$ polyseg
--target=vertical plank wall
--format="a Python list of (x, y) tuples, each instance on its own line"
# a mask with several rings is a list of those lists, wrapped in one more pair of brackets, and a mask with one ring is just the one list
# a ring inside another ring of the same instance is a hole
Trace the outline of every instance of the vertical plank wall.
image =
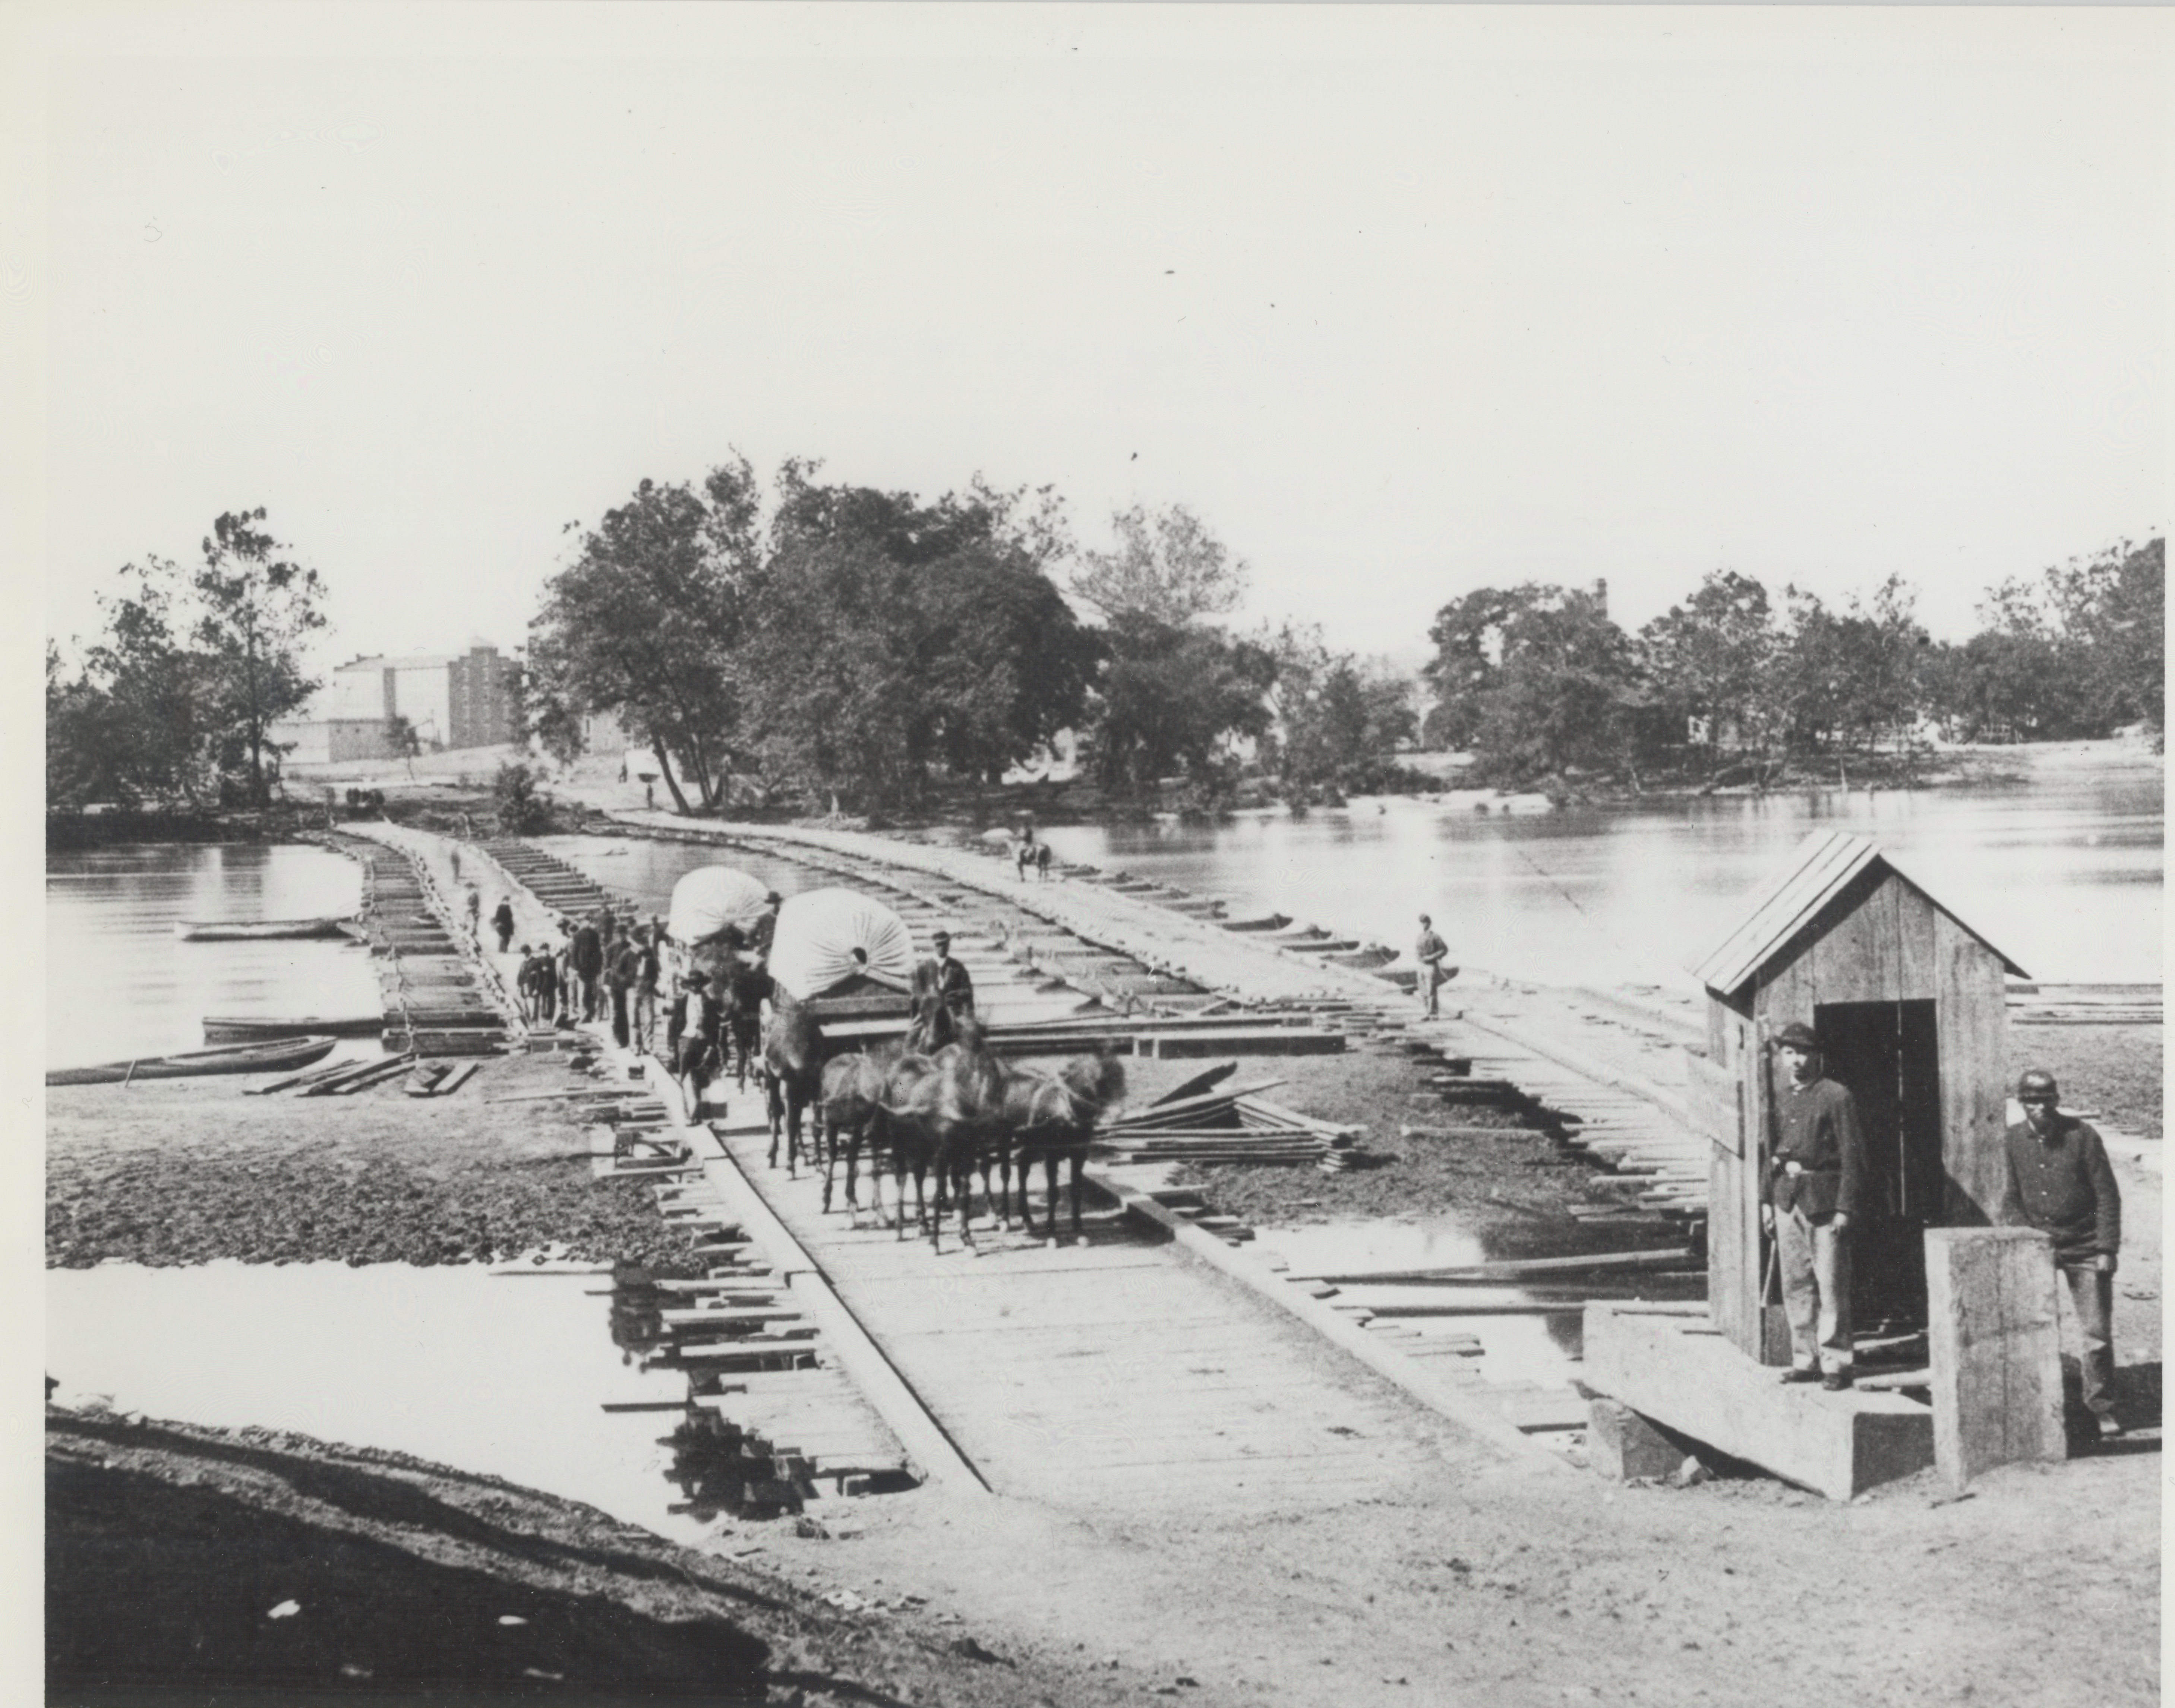
[(1933, 935), (1944, 1161), (1950, 1189), (1944, 1221), (1957, 1226), (1988, 1226), (1999, 1217), (2006, 1166), (2003, 1147), (2009, 1075), (2004, 972), (1999, 957), (1946, 914), (1934, 909)]

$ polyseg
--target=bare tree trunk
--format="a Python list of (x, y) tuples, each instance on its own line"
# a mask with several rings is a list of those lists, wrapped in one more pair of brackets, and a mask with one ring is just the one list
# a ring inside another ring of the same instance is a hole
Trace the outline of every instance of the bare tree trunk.
[(652, 740), (651, 751), (658, 763), (661, 775), (675, 803), (675, 811), (681, 816), (688, 816), (689, 810), (686, 799), (675, 778), (662, 740)]

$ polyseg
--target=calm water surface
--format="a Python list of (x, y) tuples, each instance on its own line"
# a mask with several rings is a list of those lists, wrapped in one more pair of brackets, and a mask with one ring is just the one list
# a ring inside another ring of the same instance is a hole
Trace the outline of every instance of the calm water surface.
[(606, 1277), (493, 1275), (480, 1266), (299, 1264), (273, 1267), (223, 1261), (181, 1269), (117, 1264), (47, 1272), (47, 1369), (62, 1405), (102, 1398), (117, 1409), (214, 1427), (259, 1426), (410, 1454), (583, 1502), (683, 1543), (695, 1544), (715, 1526), (669, 1510), (677, 1499), (670, 1449), (659, 1444), (675, 1419), (659, 1411), (605, 1413), (603, 1402), (682, 1402), (687, 1391), (683, 1371), (643, 1372), (626, 1358), (610, 1335)]
[(1836, 827), (1869, 836), (1950, 908), (2033, 975), (2053, 981), (2158, 982), (2161, 975), (2165, 780), (2161, 760), (2145, 751), (2071, 747), (2019, 751), (2013, 783), (1912, 792), (1838, 790), (1661, 802), (1652, 806), (1489, 811), (1407, 800), (1359, 802), (1348, 811), (1202, 823), (1163, 821), (1135, 827), (1049, 827), (1045, 838), (1064, 859), (1125, 870), (1408, 949), (1420, 911), (1432, 912), (1456, 960), (1491, 971), (1555, 984), (1635, 982), (1693, 988), (1686, 970), (1716, 944), (1809, 832)]
[[(360, 874), (354, 862), (321, 849), (299, 846), (149, 844), (49, 857), (46, 870), (46, 1065), (54, 1069), (202, 1047), (204, 1016), (332, 1017), (379, 1011), (378, 987), (366, 950), (333, 941), (182, 943), (174, 931), (178, 922), (305, 918), (352, 914), (360, 903)], [(353, 1049), (374, 1053), (376, 1044), (359, 1039)]]

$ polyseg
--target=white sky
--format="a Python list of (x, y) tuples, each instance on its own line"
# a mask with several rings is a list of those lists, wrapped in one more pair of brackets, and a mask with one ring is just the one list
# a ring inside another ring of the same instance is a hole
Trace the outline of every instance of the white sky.
[(1090, 544), (1115, 504), (1188, 502), (1255, 568), (1250, 615), (1318, 621), (1340, 644), (1417, 657), (1436, 607), (1482, 583), (1608, 577), (1619, 619), (1641, 623), (1722, 565), (1838, 597), (1904, 572), (1935, 632), (1961, 636), (1988, 584), (2162, 525), (2168, 417), (2168, 22), (2161, 13), (1049, 7), (214, 6), (14, 8), (9, 214), (0, 302), (34, 410), (11, 541), (48, 577), (47, 632), (88, 634), (115, 567), (149, 552), (187, 557), (220, 510), (256, 505), (334, 588), (325, 657), (520, 642), (569, 519), (593, 522), (643, 478), (691, 479), (736, 446), (766, 472), (790, 453), (825, 458), (830, 478), (935, 494), (970, 477), (1057, 485)]

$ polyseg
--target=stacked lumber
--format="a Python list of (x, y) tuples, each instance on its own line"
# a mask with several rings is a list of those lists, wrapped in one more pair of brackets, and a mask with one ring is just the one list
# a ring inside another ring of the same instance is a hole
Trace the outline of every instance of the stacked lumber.
[(2007, 1001), (2011, 1020), (2018, 1022), (2042, 1024), (2160, 1024), (2162, 1019), (2162, 993), (2161, 985), (2134, 984), (2057, 984), (2011, 980), (2008, 986)]
[(1361, 1128), (1322, 1121), (1272, 1103), (1260, 1094), (1283, 1082), (1272, 1080), (1226, 1090), (1212, 1090), (1120, 1112), (1098, 1126), (1094, 1138), (1100, 1155), (1119, 1163), (1238, 1163), (1273, 1166), (1313, 1165), (1328, 1173), (1349, 1166)]

